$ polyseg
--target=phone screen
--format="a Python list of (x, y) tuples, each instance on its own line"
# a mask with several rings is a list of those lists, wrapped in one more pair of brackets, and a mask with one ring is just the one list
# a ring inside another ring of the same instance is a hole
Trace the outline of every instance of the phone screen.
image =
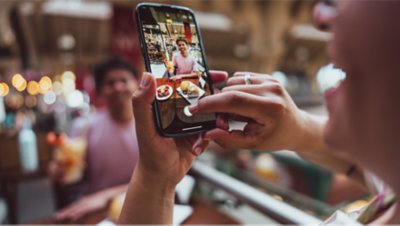
[(194, 104), (204, 97), (212, 94), (212, 90), (210, 82), (200, 35), (194, 15), (191, 11), (180, 8), (163, 6), (142, 6), (138, 8), (138, 14), (141, 32), (143, 47), (147, 69), (151, 71), (157, 82), (156, 105), (156, 113), (159, 129), (168, 134), (181, 134), (190, 133), (207, 130), (215, 126), (216, 114), (199, 115), (193, 116), (188, 111), (187, 106)]

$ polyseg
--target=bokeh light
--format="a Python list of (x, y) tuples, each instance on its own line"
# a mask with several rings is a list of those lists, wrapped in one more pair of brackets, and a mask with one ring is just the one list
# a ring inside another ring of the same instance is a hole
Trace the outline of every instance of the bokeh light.
[(68, 106), (73, 108), (81, 106), (84, 102), (84, 97), (82, 92), (78, 90), (75, 90), (68, 94), (66, 100), (67, 100), (67, 104)]
[(20, 92), (24, 91), (27, 85), (27, 81), (25, 80), (21, 74), (15, 74), (12, 78), (12, 84), (15, 89)]
[(52, 86), (54, 92), (58, 95), (61, 95), (63, 91), (63, 86), (61, 82), (57, 81), (56, 80), (53, 84), (53, 88)]
[(56, 94), (52, 91), (47, 92), (46, 94), (44, 94), (43, 98), (44, 102), (48, 105), (51, 105), (55, 103), (56, 101)]
[(10, 107), (12, 109), (18, 109), (22, 106), (24, 102), (24, 98), (22, 94), (18, 93), (13, 93), (15, 94), (9, 95), (5, 98), (5, 102), (6, 106)]
[(40, 90), (39, 83), (38, 83), (35, 81), (29, 81), (27, 87), (27, 92), (31, 95), (35, 95), (39, 94)]
[(35, 96), (29, 96), (29, 95), (25, 97), (25, 106), (29, 108), (33, 108), (36, 107), (37, 103), (37, 97)]
[(74, 91), (76, 88), (75, 83), (76, 77), (74, 73), (70, 71), (65, 71), (61, 76), (61, 78), (63, 89), (64, 94), (67, 95)]
[(40, 79), (39, 83), (40, 89), (40, 93), (44, 94), (48, 92), (52, 89), (52, 81), (48, 76), (44, 76)]
[(22, 92), (26, 89), (27, 85), (27, 81), (24, 79), (21, 84), (17, 87), (15, 87), (17, 91)]
[(9, 86), (5, 83), (0, 83), (0, 96), (3, 96), (4, 97), (8, 95), (9, 91)]
[(70, 80), (75, 81), (76, 79), (76, 77), (74, 73), (70, 71), (66, 71), (61, 75), (61, 79), (63, 83), (65, 80)]

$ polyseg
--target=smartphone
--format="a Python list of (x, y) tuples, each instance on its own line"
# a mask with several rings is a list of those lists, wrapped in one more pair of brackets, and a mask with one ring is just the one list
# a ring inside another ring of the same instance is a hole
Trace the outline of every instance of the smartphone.
[(136, 19), (143, 56), (147, 71), (151, 72), (156, 79), (157, 85), (156, 98), (153, 104), (153, 110), (157, 124), (158, 130), (162, 136), (169, 137), (174, 137), (183, 136), (200, 133), (215, 128), (216, 120), (216, 113), (192, 116), (187, 107), (194, 104), (206, 96), (214, 94), (209, 76), (209, 71), (206, 64), (205, 55), (200, 33), (193, 11), (185, 7), (151, 3), (141, 3), (136, 8)]

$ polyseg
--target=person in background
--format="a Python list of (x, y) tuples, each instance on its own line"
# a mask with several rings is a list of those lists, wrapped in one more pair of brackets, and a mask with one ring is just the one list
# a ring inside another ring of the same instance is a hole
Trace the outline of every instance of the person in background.
[[(125, 191), (138, 159), (138, 150), (135, 127), (135, 121), (133, 115), (131, 101), (132, 95), (137, 88), (137, 84), (138, 78), (136, 70), (128, 63), (118, 58), (112, 58), (98, 65), (94, 70), (94, 74), (97, 92), (104, 101), (105, 107), (97, 112), (90, 116), (89, 120), (84, 120), (78, 119), (74, 124), (71, 133), (72, 137), (82, 136), (86, 137), (87, 143), (87, 155), (85, 173), (83, 184), (81, 187), (83, 196), (71, 204), (55, 213), (54, 218), (59, 221), (69, 220), (74, 221), (87, 214), (105, 208), (110, 199)], [(57, 181), (57, 175), (62, 174), (62, 169), (54, 162), (52, 162), (51, 170), (54, 179)]]
[[(400, 31), (396, 23), (400, 18), (400, 1), (371, 1), (324, 1), (315, 7), (315, 21), (319, 28), (330, 29), (333, 33), (333, 38), (329, 45), (328, 52), (335, 65), (345, 71), (347, 75), (344, 81), (336, 88), (330, 90), (325, 94), (329, 113), (329, 119), (318, 118), (298, 109), (282, 86), (272, 76), (250, 73), (238, 73), (228, 81), (228, 87), (224, 88), (221, 93), (201, 99), (198, 103), (189, 109), (194, 114), (221, 112), (226, 116), (217, 118), (217, 128), (206, 133), (200, 141), (187, 140), (186, 146), (181, 140), (162, 140), (156, 145), (144, 141), (150, 137), (160, 139), (153, 131), (137, 136), (141, 153), (146, 153), (139, 161), (137, 171), (134, 172), (119, 223), (150, 223), (154, 224), (171, 223), (174, 188), (189, 168), (195, 156), (202, 152), (208, 140), (213, 140), (225, 147), (260, 149), (268, 151), (286, 149), (298, 151), (302, 156), (335, 170), (347, 174), (364, 184), (361, 169), (370, 170), (385, 182), (396, 193), (400, 193), (398, 175), (400, 154), (398, 150), (399, 142), (398, 128), (400, 128), (400, 105), (396, 97), (400, 95), (398, 86), (400, 82), (398, 60), (400, 56), (398, 41), (400, 37)], [(397, 207), (398, 201), (392, 198), (388, 203), (385, 195), (378, 195), (377, 205), (367, 209), (361, 214), (366, 218), (358, 219), (363, 223), (400, 223), (400, 211)], [(142, 119), (136, 128), (153, 127), (155, 122), (148, 116), (151, 109), (150, 103), (154, 97), (154, 82), (148, 74), (139, 90), (136, 94), (133, 101), (135, 108), (135, 117)], [(231, 114), (239, 115), (249, 122), (244, 131), (228, 132), (227, 116)], [(373, 210), (368, 217), (363, 214), (368, 210)], [(138, 201), (142, 201), (140, 208), (135, 205)], [(169, 161), (160, 161), (166, 157)], [(189, 150), (195, 155), (188, 155)]]

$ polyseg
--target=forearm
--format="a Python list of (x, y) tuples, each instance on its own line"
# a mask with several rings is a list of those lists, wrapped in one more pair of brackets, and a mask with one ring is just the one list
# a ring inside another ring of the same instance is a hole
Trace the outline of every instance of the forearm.
[(175, 190), (175, 186), (166, 181), (162, 177), (145, 172), (140, 168), (139, 163), (134, 173), (128, 188), (128, 190), (124, 205), (119, 220), (119, 224), (172, 224), (173, 207), (174, 203)]
[(338, 173), (344, 174), (348, 176), (360, 184), (365, 187), (364, 176), (360, 168), (356, 167), (353, 172), (348, 171), (356, 164), (354, 162), (347, 158), (337, 153), (337, 151), (333, 150), (327, 146), (323, 140), (323, 129), (325, 125), (327, 119), (324, 117), (314, 116), (304, 112), (302, 112), (306, 120), (305, 126), (304, 130), (306, 131), (304, 137), (302, 138), (303, 142), (298, 145), (299, 148), (296, 150), (300, 156), (307, 160), (317, 164), (331, 171)]

